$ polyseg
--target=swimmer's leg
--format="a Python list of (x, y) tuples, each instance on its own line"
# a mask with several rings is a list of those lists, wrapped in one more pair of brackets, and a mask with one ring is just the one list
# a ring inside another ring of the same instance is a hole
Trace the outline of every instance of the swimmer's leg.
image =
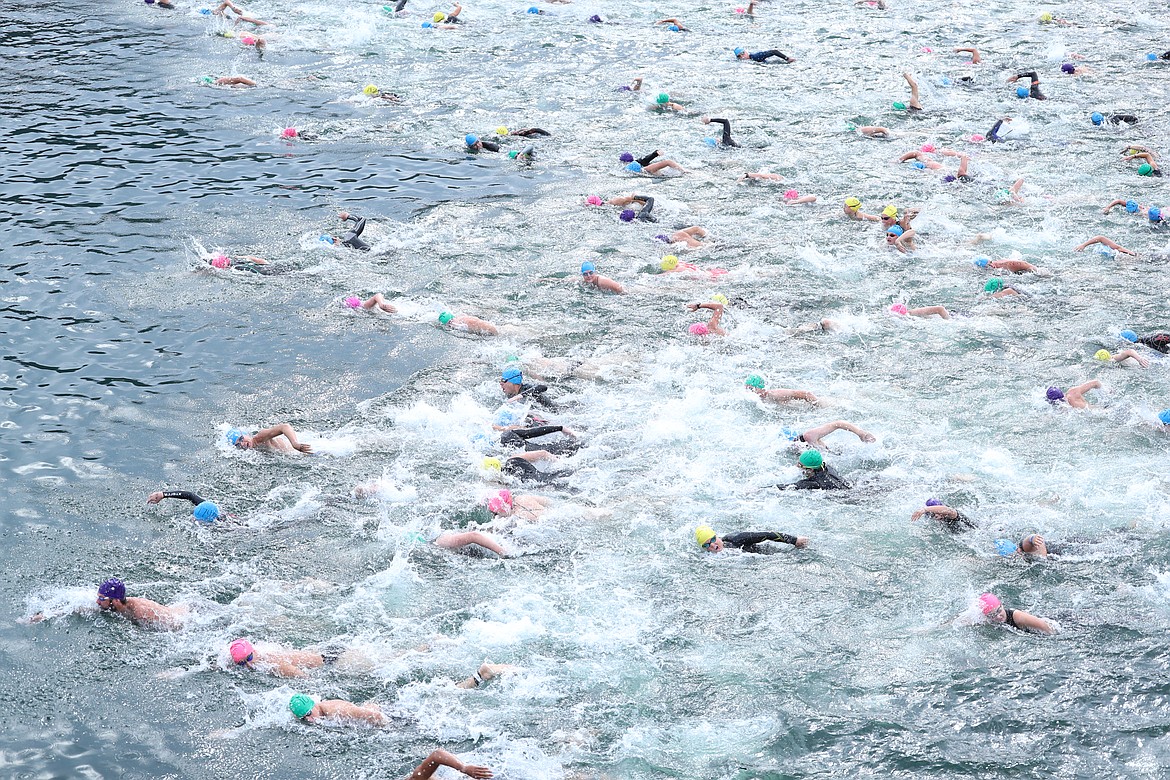
[(903, 77), (909, 86), (911, 91), (911, 99), (909, 104), (910, 108), (917, 110), (921, 110), (922, 106), (919, 99), (919, 91), (917, 83), (913, 78), (910, 73), (902, 73)]
[(645, 167), (649, 165), (654, 159), (658, 157), (660, 153), (659, 150), (655, 150), (647, 155), (643, 157), (637, 159), (637, 161), (641, 166)]

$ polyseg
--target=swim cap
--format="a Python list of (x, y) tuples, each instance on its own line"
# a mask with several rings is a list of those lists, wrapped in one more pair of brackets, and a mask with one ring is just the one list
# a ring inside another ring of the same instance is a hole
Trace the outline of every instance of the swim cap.
[(507, 155), (510, 159), (515, 159), (521, 154), (517, 151), (513, 150), (508, 152)]
[(254, 647), (248, 640), (241, 638), (237, 638), (229, 644), (229, 652), (233, 661), (237, 664), (241, 664), (245, 662), (249, 655), (254, 654)]
[(589, 195), (586, 200), (586, 204), (594, 206), (601, 206), (603, 202), (599, 195)]
[(289, 708), (297, 719), (302, 719), (308, 715), (315, 706), (313, 700), (307, 695), (298, 693), (293, 695), (289, 701)]
[(712, 302), (720, 304), (726, 306), (730, 303), (727, 297), (721, 293), (714, 293), (711, 298)]
[(709, 526), (704, 525), (696, 528), (695, 531), (695, 539), (697, 544), (702, 547), (716, 537), (715, 531)]
[(527, 8), (527, 13), (530, 14), (539, 14), (540, 12), (538, 8), (534, 6)]
[(431, 22), (423, 22), (421, 26), (423, 28), (430, 28), (433, 26)]
[(637, 162), (629, 162), (625, 167), (625, 169), (632, 172), (639, 173), (642, 171), (642, 166)]
[(1107, 349), (1101, 349), (1094, 353), (1094, 358), (1098, 360), (1104, 361), (1108, 361), (1112, 359), (1112, 356)]
[(1040, 15), (1039, 20), (1041, 22), (1047, 23), (1053, 21), (1053, 16), (1050, 12), (1045, 12)]
[(991, 293), (999, 292), (1003, 287), (1003, 280), (997, 277), (988, 280), (985, 284), (984, 291)]
[(1027, 98), (1029, 94), (1029, 90), (1024, 87), (1017, 87), (1016, 91), (1017, 97), (1022, 98)]
[(631, 209), (625, 209), (619, 214), (621, 221), (625, 222), (629, 222), (634, 220), (635, 216), (635, 212)]
[(478, 137), (472, 134), (467, 134), (465, 137), (465, 144), (469, 147), (473, 146), (479, 141)]
[(847, 207), (854, 208), (859, 208), (861, 204), (860, 198), (852, 197), (847, 197), (844, 202)]
[(803, 467), (814, 470), (822, 468), (823, 464), (823, 458), (820, 452), (814, 449), (810, 449), (800, 454), (797, 462)]
[(1132, 343), (1136, 343), (1138, 336), (1134, 331), (1126, 329), (1120, 332), (1119, 336), (1124, 339)]
[(761, 376), (753, 374), (747, 377), (744, 382), (745, 386), (751, 387), (757, 389), (765, 389), (765, 384), (764, 380)]
[(481, 467), (486, 470), (492, 470), (499, 471), (502, 467), (500, 460), (494, 457), (485, 457), (481, 463)]
[(1162, 220), (1162, 212), (1161, 208), (1155, 207), (1150, 207), (1148, 211), (1148, 217), (1151, 222), (1156, 222)]
[(246, 435), (245, 432), (239, 429), (230, 429), (225, 435), (226, 438), (229, 444), (233, 446), (237, 446), (241, 439)]
[(286, 138), (293, 138), (297, 137), (298, 133), (297, 129), (293, 127), (287, 127), (282, 130), (282, 136)]
[(929, 507), (938, 506), (943, 506), (943, 503), (939, 500), (935, 498), (930, 498), (925, 501), (925, 506)]
[(1100, 125), (1103, 123), (1104, 119), (1103, 115), (1098, 112), (1093, 112), (1090, 117), (1093, 124), (1096, 125)]
[(1064, 400), (1065, 396), (1064, 392), (1055, 387), (1049, 387), (1046, 391), (1046, 398), (1051, 403), (1056, 403), (1062, 400)]
[(580, 269), (580, 273), (584, 275), (584, 274), (596, 271), (596, 265), (591, 261), (586, 261), (582, 263)]
[(677, 256), (671, 255), (667, 255), (661, 260), (660, 266), (663, 271), (670, 271), (677, 267), (679, 263)]
[(1012, 555), (1017, 551), (1017, 547), (1015, 543), (1007, 539), (1002, 538), (995, 540), (994, 544), (998, 554), (1005, 557)]
[(956, 175), (948, 174), (943, 177), (943, 181), (946, 183), (951, 183), (957, 180)]
[(497, 515), (503, 514), (509, 511), (512, 506), (512, 498), (510, 492), (506, 489), (500, 491), (498, 495), (491, 498), (488, 502), (488, 509), (492, 514)]
[(935, 151), (935, 145), (928, 143), (921, 145), (920, 150), (925, 153), (931, 153)]
[(656, 103), (660, 105), (664, 105), (670, 101), (670, 96), (666, 93), (659, 93), (656, 98)]
[(619, 156), (619, 160), (624, 163), (628, 163), (634, 161), (633, 155), (628, 152), (624, 152)]
[(665, 243), (672, 243), (669, 237), (663, 234), (659, 234), (655, 236), (655, 240), (659, 240)]
[(970, 142), (975, 143), (980, 143), (986, 139), (982, 134), (974, 134), (970, 136)]
[(249, 46), (254, 45), (257, 39), (252, 36), (241, 36), (240, 40), (242, 44)]
[(126, 595), (125, 584), (120, 580), (116, 578), (110, 578), (101, 584), (98, 589), (99, 596), (115, 600), (125, 601)]
[(519, 368), (513, 367), (508, 367), (501, 374), (501, 380), (515, 384), (522, 384), (522, 372)]
[(782, 435), (790, 441), (796, 441), (801, 437), (801, 432), (797, 430), (786, 427), (782, 427)]
[(925, 163), (920, 161), (916, 161), (911, 165), (917, 169), (921, 170), (926, 168)]
[(212, 84), (217, 79), (213, 76), (206, 75), (201, 77), (200, 81), (205, 84)]
[(904, 233), (904, 229), (898, 225), (894, 225), (887, 229), (887, 234), (891, 234), (899, 238)]
[(743, 54), (745, 50), (741, 47), (737, 47), (733, 49), (734, 56), (738, 58), (739, 56)]
[(680, 27), (672, 24), (667, 29), (670, 31), (676, 32), (680, 31)]
[(907, 105), (899, 101), (895, 101), (891, 106), (896, 110), (905, 110)]
[(1135, 200), (1130, 199), (1126, 201), (1125, 208), (1128, 213), (1136, 213), (1139, 209), (1139, 205)]
[(218, 254), (211, 258), (210, 263), (212, 266), (218, 269), (225, 269), (231, 266), (230, 260), (226, 255)]
[(444, 311), (439, 314), (438, 320), (441, 325), (445, 325), (455, 318), (452, 313)]
[(1147, 53), (1146, 58), (1149, 61), (1155, 61), (1158, 59), (1158, 55), (1154, 53)]
[(990, 263), (990, 259), (985, 257), (980, 257), (975, 259), (974, 264), (978, 267), (983, 268), (987, 268)]
[(350, 308), (359, 308), (362, 303), (361, 299), (356, 296), (348, 296), (343, 299), (344, 305)]
[(376, 85), (372, 84), (367, 84), (363, 89), (363, 93), (368, 96), (373, 96), (378, 94), (380, 90)]
[(707, 325), (703, 323), (694, 323), (689, 326), (688, 331), (691, 335), (700, 336), (708, 335), (710, 331)]
[(439, 23), (445, 20), (446, 16), (441, 12), (435, 12), (432, 17), (432, 23)]
[(717, 146), (717, 142), (714, 138), (707, 137), (703, 138), (703, 143), (711, 147)]
[(1158, 416), (1160, 422), (1164, 425), (1170, 425), (1170, 409), (1161, 412)]
[(978, 598), (978, 602), (984, 615), (988, 615), (996, 611), (1001, 605), (1000, 600), (994, 595), (990, 593), (983, 593)]
[(799, 197), (799, 192), (795, 189), (787, 189), (784, 194), (784, 199), (789, 200), (795, 199)]
[(586, 21), (593, 23), (601, 23), (602, 21), (601, 17), (596, 14), (592, 16)]
[(883, 216), (890, 217), (896, 217), (897, 213), (897, 208), (893, 205), (887, 205), (881, 213)]
[(1062, 72), (1069, 74), (1073, 74), (1075, 71), (1075, 66), (1071, 63), (1064, 63), (1061, 67)]
[(901, 303), (895, 303), (889, 307), (889, 311), (894, 314), (900, 315), (904, 315), (908, 314), (908, 309), (905, 304)]
[(220, 515), (217, 505), (210, 501), (203, 501), (194, 508), (193, 512), (194, 516), (197, 521), (208, 523), (215, 521)]
[(1144, 176), (1148, 176), (1152, 175), (1153, 170), (1153, 166), (1148, 163), (1142, 163), (1137, 170), (1138, 174)]

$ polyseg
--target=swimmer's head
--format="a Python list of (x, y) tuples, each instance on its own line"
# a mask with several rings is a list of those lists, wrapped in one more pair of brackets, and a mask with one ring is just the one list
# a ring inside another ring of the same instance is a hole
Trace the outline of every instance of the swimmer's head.
[(957, 180), (956, 176), (952, 174), (948, 174), (943, 177), (943, 181), (946, 183), (951, 183)]
[(1135, 344), (1138, 338), (1137, 334), (1133, 331), (1128, 329), (1120, 332), (1119, 336), (1127, 341)]
[(791, 200), (795, 199), (799, 197), (799, 192), (795, 189), (789, 189), (784, 192), (783, 197), (787, 200)]
[(637, 214), (631, 209), (624, 209), (619, 216), (622, 222), (630, 222), (634, 220)]
[(624, 152), (619, 156), (619, 160), (623, 163), (629, 163), (635, 161), (632, 153), (628, 152)]
[(893, 225), (886, 230), (887, 238), (892, 235), (896, 238), (902, 236), (904, 232), (904, 230), (901, 226), (897, 225)]
[(989, 593), (984, 593), (978, 597), (977, 602), (983, 615), (989, 615), (997, 611), (1002, 605), (1000, 599), (993, 594)]
[(1101, 361), (1108, 361), (1112, 359), (1112, 356), (1108, 350), (1104, 349), (1101, 349), (1094, 353), (1094, 358)]
[(984, 141), (985, 137), (981, 134), (974, 134), (970, 136), (970, 142), (975, 143), (980, 143)]
[(208, 75), (206, 75), (200, 78), (201, 83), (206, 84), (212, 84), (216, 81), (216, 77)]
[(664, 271), (670, 271), (678, 267), (679, 261), (678, 257), (674, 255), (666, 255), (662, 260), (659, 267)]
[(1016, 90), (1017, 97), (1022, 99), (1028, 97), (1029, 93), (1028, 88), (1022, 87), (1017, 87)]
[(1137, 174), (1144, 176), (1151, 176), (1154, 169), (1152, 165), (1148, 163), (1142, 163), (1137, 170)]
[(1148, 211), (1148, 219), (1152, 222), (1160, 222), (1163, 218), (1162, 209), (1158, 207), (1150, 207)]
[(508, 158), (513, 160), (518, 158), (520, 151), (512, 150), (507, 153)]
[(844, 202), (845, 206), (854, 209), (861, 207), (861, 200), (855, 197), (847, 197)]
[(625, 167), (625, 169), (631, 172), (638, 173), (642, 172), (643, 169), (640, 163), (636, 162), (629, 162)]
[(602, 23), (602, 19), (599, 15), (595, 15), (591, 16), (587, 21), (591, 23)]
[(444, 311), (438, 315), (438, 320), (441, 325), (446, 325), (454, 319), (454, 315), (452, 313)]
[(1159, 58), (1157, 54), (1151, 52), (1146, 54), (1147, 61), (1155, 61)]
[(580, 273), (584, 276), (596, 273), (596, 265), (591, 261), (584, 261), (580, 267)]
[(984, 289), (985, 292), (992, 293), (998, 292), (1003, 289), (1003, 280), (997, 277), (988, 280), (985, 284)]
[(527, 9), (527, 13), (530, 14), (538, 14), (541, 12), (540, 11), (537, 7), (533, 6)]
[(747, 377), (744, 382), (745, 386), (760, 390), (765, 389), (765, 380), (759, 375), (754, 374)]
[(896, 206), (892, 205), (887, 205), (881, 212), (882, 216), (893, 218), (897, 216), (897, 210)]
[(194, 518), (198, 521), (208, 523), (215, 521), (221, 515), (216, 504), (210, 501), (203, 501), (194, 508), (193, 512)]
[(895, 303), (889, 307), (889, 311), (894, 314), (899, 315), (908, 315), (908, 309), (906, 305), (902, 303)]
[(481, 468), (487, 471), (500, 471), (502, 467), (501, 461), (497, 458), (493, 457), (485, 457), (481, 463)]
[(211, 257), (210, 264), (217, 269), (225, 269), (231, 266), (230, 260), (226, 255), (218, 254)]
[(225, 435), (226, 440), (231, 446), (236, 447), (246, 435), (244, 431), (239, 429), (230, 429)]
[(707, 137), (703, 138), (703, 143), (711, 147), (717, 146), (717, 142), (714, 138)]
[(241, 36), (240, 40), (243, 45), (249, 46), (254, 45), (257, 41), (256, 37), (250, 36)]
[(906, 110), (907, 107), (906, 104), (900, 101), (896, 101), (892, 103), (892, 108), (899, 111)]
[(1044, 12), (1039, 16), (1039, 21), (1043, 23), (1049, 23), (1053, 21), (1053, 15), (1049, 12)]
[(799, 440), (802, 434), (799, 430), (786, 427), (782, 427), (781, 435), (790, 441), (795, 441)]
[(741, 47), (737, 47), (733, 49), (734, 57), (738, 58), (744, 54), (745, 50)]
[(1012, 555), (1017, 551), (1017, 547), (1015, 543), (1008, 539), (1001, 538), (996, 540), (994, 542), (997, 553), (1001, 556), (1007, 557)]
[(333, 245), (335, 242), (332, 236), (326, 235), (319, 236), (319, 241), (326, 244)]
[(510, 367), (503, 370), (501, 374), (500, 381), (502, 383), (510, 383), (518, 386), (522, 385), (523, 379), (522, 371), (516, 367)]
[(490, 512), (494, 515), (502, 515), (507, 513), (511, 510), (513, 503), (512, 495), (509, 490), (503, 489), (495, 496), (489, 499), (487, 507)]
[(1061, 67), (1061, 71), (1066, 74), (1073, 74), (1075, 71), (1075, 65), (1071, 63), (1064, 63)]
[(703, 323), (693, 323), (688, 327), (688, 331), (691, 335), (698, 336), (704, 336), (709, 334), (709, 329), (707, 325)]
[(801, 467), (811, 470), (817, 470), (823, 467), (824, 464), (823, 457), (820, 452), (814, 449), (810, 449), (803, 452), (798, 458), (798, 462)]
[(433, 26), (431, 22), (427, 21), (426, 21), (421, 24), (421, 27), (425, 29), (428, 28), (432, 28)]
[(990, 259), (985, 257), (980, 257), (975, 259), (974, 264), (978, 267), (983, 268), (987, 268), (990, 263)]
[(119, 578), (110, 578), (101, 584), (98, 589), (99, 600), (122, 601), (124, 604), (126, 600), (126, 592), (125, 585)]
[(359, 297), (355, 296), (348, 296), (343, 299), (344, 306), (355, 309), (358, 308), (362, 305), (362, 301)]
[(659, 105), (664, 105), (670, 102), (670, 96), (666, 93), (659, 93), (656, 98), (656, 103)]
[(724, 294), (720, 293), (714, 293), (711, 298), (712, 302), (725, 306), (729, 305), (729, 300)]
[(586, 199), (586, 204), (593, 206), (600, 206), (604, 203), (600, 196), (596, 195), (589, 195)]
[(917, 169), (922, 170), (926, 168), (926, 164), (920, 161), (916, 161), (911, 164)]
[(380, 90), (376, 85), (372, 84), (367, 84), (363, 89), (363, 93), (367, 96), (375, 96), (379, 94)]
[(465, 137), (465, 146), (472, 147), (479, 141), (478, 137), (473, 134), (467, 134)]
[(1103, 124), (1104, 120), (1104, 116), (1099, 112), (1093, 112), (1090, 117), (1091, 120), (1094, 125), (1099, 125)]
[(435, 24), (443, 22), (446, 18), (445, 14), (441, 12), (435, 12), (432, 17), (432, 23), (436, 23)]
[(1126, 201), (1125, 208), (1128, 213), (1136, 213), (1140, 208), (1138, 203), (1134, 199), (1130, 199)]
[(1057, 387), (1049, 387), (1046, 391), (1046, 398), (1050, 404), (1055, 404), (1061, 401), (1065, 400), (1065, 393)]
[(315, 705), (312, 698), (304, 694), (297, 693), (290, 698), (288, 706), (290, 710), (297, 719), (303, 719), (311, 713)]
[(1158, 418), (1162, 425), (1170, 425), (1170, 408), (1159, 413)]
[(927, 143), (921, 146), (920, 150), (925, 153), (931, 153), (935, 151), (936, 147), (933, 144)]
[(252, 661), (254, 656), (254, 647), (248, 640), (241, 638), (237, 638), (229, 644), (229, 653), (234, 663), (238, 665), (243, 665)]
[(667, 29), (670, 31), (675, 32), (679, 32), (681, 28), (677, 25), (671, 24)]
[(930, 498), (926, 500), (924, 505), (928, 507), (939, 506), (943, 506), (943, 502), (935, 498)]
[(703, 525), (695, 528), (695, 541), (702, 548), (707, 549), (711, 543), (718, 536), (711, 526)]
[(665, 243), (671, 243), (671, 239), (667, 236), (663, 234), (659, 234), (654, 238)]
[(287, 127), (282, 130), (281, 135), (285, 138), (296, 138), (298, 135), (298, 130), (294, 127)]

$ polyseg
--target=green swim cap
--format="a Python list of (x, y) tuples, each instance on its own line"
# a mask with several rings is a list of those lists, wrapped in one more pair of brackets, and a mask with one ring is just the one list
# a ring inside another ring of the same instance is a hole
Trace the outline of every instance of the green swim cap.
[(211, 84), (217, 80), (214, 76), (206, 75), (201, 77), (200, 81), (205, 84)]
[(906, 110), (907, 107), (905, 103), (899, 101), (895, 101), (891, 106), (896, 110)]
[(307, 695), (298, 693), (293, 695), (289, 701), (289, 708), (296, 718), (302, 719), (310, 713), (315, 705), (312, 699)]
[(508, 152), (507, 155), (510, 159), (516, 159), (519, 154), (519, 152), (514, 150)]
[(1000, 291), (1003, 287), (1003, 281), (999, 278), (991, 278), (986, 283), (984, 289), (985, 292), (994, 293)]
[(454, 315), (449, 312), (445, 311), (439, 314), (438, 321), (443, 325), (447, 324), (454, 319)]
[(671, 97), (666, 93), (659, 93), (656, 99), (656, 101), (659, 105), (663, 105), (669, 102)]
[(824, 461), (820, 452), (816, 450), (810, 449), (802, 453), (799, 457), (798, 461), (801, 466), (810, 469), (820, 469), (823, 465)]
[(1148, 163), (1142, 163), (1137, 170), (1138, 174), (1144, 176), (1148, 176), (1152, 175), (1153, 169), (1152, 165)]
[(765, 389), (765, 382), (761, 376), (753, 374), (747, 377), (744, 383), (746, 386), (758, 389)]

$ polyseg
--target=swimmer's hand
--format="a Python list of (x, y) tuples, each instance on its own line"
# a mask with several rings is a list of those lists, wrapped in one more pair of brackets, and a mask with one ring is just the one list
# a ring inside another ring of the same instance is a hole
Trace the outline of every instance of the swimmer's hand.
[(151, 505), (157, 504), (165, 497), (162, 491), (157, 491), (150, 494), (147, 499), (147, 503)]
[(863, 433), (860, 437), (863, 442), (870, 443), (876, 442), (876, 437), (871, 434), (867, 433)]
[(489, 768), (483, 766), (464, 764), (462, 772), (472, 778), (478, 778), (486, 780), (492, 778), (493, 774)]
[(347, 211), (342, 211), (338, 213), (338, 217), (343, 221), (347, 221), (350, 215)]
[(34, 615), (26, 619), (18, 620), (18, 623), (31, 624), (35, 624), (44, 621), (46, 617), (43, 612), (39, 612)]
[(798, 548), (805, 548), (808, 543), (808, 538), (804, 537), (797, 537), (794, 546)]
[(913, 521), (917, 521), (925, 514), (925, 510), (921, 508), (913, 512), (910, 519)]
[(308, 454), (312, 454), (312, 449), (310, 445), (305, 443), (298, 443), (293, 445), (294, 449), (302, 453)]
[(687, 309), (692, 312), (696, 311), (699, 307), (699, 303), (687, 303)]

